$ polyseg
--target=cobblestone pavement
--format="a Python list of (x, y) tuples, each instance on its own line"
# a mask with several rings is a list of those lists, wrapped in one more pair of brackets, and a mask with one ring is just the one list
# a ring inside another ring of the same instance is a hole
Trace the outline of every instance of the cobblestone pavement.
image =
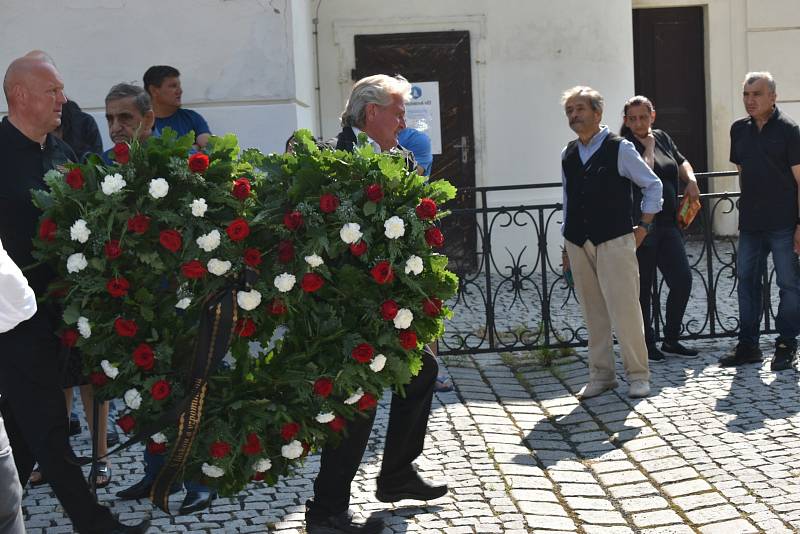
[[(387, 398), (383, 398), (368, 453), (353, 488), (352, 508), (364, 517), (374, 513), (386, 518), (388, 534), (420, 531), (449, 533), (563, 533), (608, 534), (640, 532), (649, 534), (783, 532), (800, 532), (800, 398), (797, 372), (771, 373), (768, 363), (729, 370), (714, 365), (733, 340), (696, 343), (705, 352), (695, 360), (668, 358), (667, 362), (652, 366), (653, 395), (648, 399), (628, 400), (620, 368), (620, 389), (579, 404), (574, 395), (588, 378), (584, 351), (562, 357), (548, 369), (530, 354), (448, 357), (447, 366), (457, 391), (435, 395), (425, 453), (417, 463), (425, 478), (448, 482), (452, 491), (445, 497), (426, 504), (405, 501), (396, 506), (381, 504), (373, 496), (387, 418)], [(151, 532), (259, 532), (302, 533), (304, 502), (311, 495), (318, 459), (310, 458), (302, 472), (274, 488), (256, 487), (233, 499), (217, 499), (209, 511), (190, 516), (170, 516), (153, 508), (148, 501), (118, 501), (113, 493), (138, 480), (142, 471), (140, 447), (113, 459), (114, 479), (109, 487), (99, 490), (99, 498), (125, 521), (153, 518)], [(31, 533), (71, 532), (71, 526), (47, 485), (28, 490), (24, 501), (27, 527)], [(90, 452), (86, 432), (72, 441), (79, 455)], [(172, 509), (178, 508), (183, 493), (172, 496)]]

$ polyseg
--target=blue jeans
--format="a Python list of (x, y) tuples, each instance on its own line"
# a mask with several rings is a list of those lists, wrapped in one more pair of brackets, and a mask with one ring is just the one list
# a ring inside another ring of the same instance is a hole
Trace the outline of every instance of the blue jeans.
[(796, 347), (798, 334), (800, 334), (800, 266), (797, 255), (794, 251), (794, 226), (785, 229), (770, 231), (740, 231), (736, 264), (738, 280), (738, 296), (740, 323), (739, 342), (756, 347), (759, 341), (760, 320), (763, 309), (762, 284), (762, 276), (766, 266), (766, 258), (771, 252), (775, 269), (776, 279), (779, 290), (779, 302), (775, 325), (779, 335), (775, 343), (784, 343), (790, 347)]
[[(153, 454), (146, 450), (144, 452), (145, 475), (145, 479), (150, 480), (155, 480), (163, 466), (165, 462), (165, 454)], [(183, 482), (186, 492), (211, 492), (210, 488), (196, 482), (187, 480)]]

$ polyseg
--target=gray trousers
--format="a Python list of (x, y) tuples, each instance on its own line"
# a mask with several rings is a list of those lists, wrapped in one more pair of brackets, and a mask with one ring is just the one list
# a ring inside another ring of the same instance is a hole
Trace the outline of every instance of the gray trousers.
[(22, 488), (18, 476), (9, 440), (4, 427), (2, 416), (0, 416), (0, 534), (25, 534), (25, 528), (21, 509), (22, 497)]

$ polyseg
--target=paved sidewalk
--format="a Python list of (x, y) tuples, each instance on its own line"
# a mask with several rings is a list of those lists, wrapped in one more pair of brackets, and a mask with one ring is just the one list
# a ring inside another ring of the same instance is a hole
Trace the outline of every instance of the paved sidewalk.
[[(352, 507), (363, 517), (375, 513), (387, 519), (387, 533), (419, 532), (456, 534), (477, 533), (610, 534), (639, 532), (651, 534), (692, 533), (800, 532), (800, 389), (797, 372), (770, 373), (768, 363), (731, 370), (718, 368), (714, 363), (734, 339), (693, 343), (705, 352), (694, 361), (670, 356), (665, 364), (652, 365), (652, 397), (633, 401), (625, 395), (627, 386), (622, 379), (618, 390), (579, 404), (574, 395), (587, 379), (585, 351), (563, 358), (553, 367), (544, 370), (529, 354), (452, 357), (446, 360), (457, 390), (435, 396), (426, 452), (417, 465), (426, 478), (448, 481), (451, 494), (426, 505), (406, 501), (395, 507), (375, 501), (374, 492), (386, 422), (387, 396), (382, 402), (369, 450), (353, 489)], [(217, 499), (209, 512), (185, 517), (165, 515), (145, 501), (117, 501), (113, 494), (141, 477), (140, 452), (128, 452), (113, 460), (114, 480), (98, 496), (126, 522), (152, 516), (153, 532), (259, 532), (302, 533), (302, 513), (319, 460), (311, 458), (302, 473), (274, 488), (255, 488), (233, 499)], [(71, 527), (47, 485), (26, 492), (26, 523), (30, 533), (71, 532)], [(89, 454), (86, 432), (73, 441), (78, 454)], [(176, 510), (182, 498), (181, 492), (171, 502)]]

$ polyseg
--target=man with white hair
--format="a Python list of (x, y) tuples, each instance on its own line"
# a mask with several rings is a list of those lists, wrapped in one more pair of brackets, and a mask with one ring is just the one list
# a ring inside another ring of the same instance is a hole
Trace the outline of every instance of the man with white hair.
[[(0, 336), (0, 407), (13, 452), (19, 480), (27, 480), (35, 460), (79, 533), (95, 534), (145, 532), (148, 522), (132, 527), (125, 526), (115, 519), (107, 508), (99, 505), (91, 493), (69, 443), (65, 400), (62, 391), (62, 375), (59, 363), (59, 342), (54, 333), (59, 317), (58, 311), (47, 305), (40, 307), (33, 317)], [(66, 101), (63, 81), (55, 66), (40, 57), (24, 57), (12, 61), (2, 82), (10, 113), (0, 124), (0, 160), (5, 162), (0, 171), (0, 238), (14, 263), (23, 267), (36, 263), (32, 257), (33, 239), (50, 239), (50, 231), (37, 227), (41, 213), (32, 203), (30, 190), (47, 188), (42, 178), (45, 172), (75, 157), (69, 147), (50, 133), (60, 125), (61, 108)], [(47, 265), (38, 265), (25, 273), (35, 295), (44, 296), (55, 275)]]
[[(447, 485), (432, 485), (422, 480), (411, 463), (422, 453), (438, 367), (435, 358), (427, 352), (423, 352), (423, 367), (405, 388), (405, 396), (393, 394), (381, 470), (377, 482), (376, 498), (383, 502), (395, 502), (403, 499), (430, 500), (444, 496), (447, 492)], [(320, 470), (314, 485), (314, 500), (307, 503), (306, 526), (308, 534), (376, 534), (383, 531), (384, 525), (380, 518), (371, 518), (364, 524), (354, 524), (348, 510), (351, 484), (361, 462), (372, 429), (375, 413), (373, 409), (366, 418), (357, 418), (348, 423), (347, 432), (338, 447), (325, 447), (322, 452)], [(397, 134), (404, 127), (405, 103), (410, 97), (410, 84), (401, 76), (374, 75), (355, 82), (341, 119), (343, 128), (337, 139), (336, 149), (352, 151), (360, 131), (364, 133), (377, 152), (388, 152), (397, 146)]]
[[(562, 102), (570, 127), (578, 136), (562, 150), (562, 172), (564, 216), (563, 232), (566, 255), (563, 261), (570, 266), (588, 332), (589, 382), (577, 395), (585, 400), (617, 387), (614, 358), (612, 331), (616, 333), (629, 386), (628, 395), (632, 398), (646, 397), (650, 394), (648, 356), (644, 335), (644, 325), (639, 302), (639, 271), (636, 250), (653, 226), (653, 216), (661, 210), (662, 183), (640, 156), (632, 143), (610, 132), (607, 126), (601, 124), (604, 100), (601, 94), (590, 87), (576, 86), (564, 92)], [(642, 190), (641, 219), (635, 226), (632, 217), (632, 186), (638, 187)]]
[(800, 330), (800, 267), (797, 262), (800, 251), (800, 219), (798, 215), (800, 172), (800, 131), (798, 124), (776, 106), (776, 85), (770, 72), (751, 72), (746, 75), (743, 85), (743, 102), (748, 116), (734, 122), (731, 127), (730, 161), (736, 165), (740, 175), (739, 235), (736, 265), (740, 325), (737, 344), (733, 353), (719, 360), (722, 367), (729, 367), (763, 361), (759, 343), (760, 318), (763, 309), (762, 288), (762, 274), (766, 266), (766, 258), (771, 252), (779, 291), (779, 303), (775, 323), (778, 334), (771, 366), (772, 371), (791, 369), (794, 362)]

